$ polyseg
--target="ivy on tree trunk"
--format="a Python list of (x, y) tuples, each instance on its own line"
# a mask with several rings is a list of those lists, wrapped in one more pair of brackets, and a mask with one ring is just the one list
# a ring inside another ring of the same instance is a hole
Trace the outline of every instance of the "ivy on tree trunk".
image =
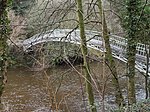
[[(1, 0), (0, 3), (0, 98), (2, 95), (3, 91), (6, 81), (7, 83), (7, 78), (6, 74), (7, 70), (7, 56), (8, 58), (7, 53), (7, 41), (9, 33), (9, 27), (8, 29), (9, 22), (7, 12), (7, 8), (10, 1), (8, 0)], [(0, 101), (1, 103), (1, 99)]]
[(126, 29), (127, 39), (128, 39), (127, 46), (127, 66), (128, 70), (127, 68), (128, 85), (128, 101), (129, 105), (135, 103), (136, 103), (135, 86), (135, 68), (136, 52), (136, 47), (138, 39), (138, 34), (139, 34), (138, 32), (139, 20), (141, 9), (140, 11), (141, 0), (127, 0), (126, 5), (126, 11), (124, 25)]

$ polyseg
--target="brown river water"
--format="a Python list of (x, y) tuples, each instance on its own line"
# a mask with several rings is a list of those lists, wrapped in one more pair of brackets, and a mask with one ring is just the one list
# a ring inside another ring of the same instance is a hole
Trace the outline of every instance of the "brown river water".
[[(2, 112), (88, 112), (87, 100), (85, 92), (85, 86), (84, 77), (81, 72), (81, 68), (80, 66), (76, 67), (76, 69), (69, 66), (63, 65), (65, 66), (60, 66), (52, 68), (50, 68), (44, 71), (36, 72), (32, 72), (24, 68), (20, 68), (10, 69), (8, 71), (8, 81), (5, 87), (5, 89), (2, 98), (2, 102), (4, 107), (3, 110), (0, 110)], [(114, 98), (113, 87), (112, 89), (111, 78), (110, 73), (107, 67), (103, 68), (102, 63), (92, 62), (91, 63), (91, 70), (94, 82), (93, 85), (95, 95), (96, 103), (97, 107), (98, 105), (98, 111), (100, 112), (102, 107), (102, 97), (105, 93), (105, 102), (104, 100), (105, 107), (111, 108), (115, 107)], [(137, 81), (136, 87), (138, 100), (139, 99), (143, 99), (144, 97), (143, 86), (144, 81), (141, 77), (140, 75), (136, 77)], [(117, 62), (118, 66), (118, 70), (120, 75), (121, 88), (126, 88), (126, 78), (122, 75), (125, 75), (125, 70), (124, 65), (120, 63), (122, 62)], [(126, 89), (122, 89), (123, 92), (126, 97)], [(97, 84), (99, 86), (94, 86)], [(105, 73), (102, 72), (105, 70)], [(105, 83), (105, 87), (103, 83)]]

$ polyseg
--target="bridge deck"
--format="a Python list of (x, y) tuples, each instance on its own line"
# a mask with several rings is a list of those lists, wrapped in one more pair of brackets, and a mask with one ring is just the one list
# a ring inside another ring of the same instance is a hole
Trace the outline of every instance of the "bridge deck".
[[(72, 29), (58, 29), (54, 30), (51, 30), (43, 33), (37, 34), (30, 38), (25, 40), (22, 43), (22, 47), (23, 45), (24, 50), (26, 50), (31, 47), (37, 44), (45, 42), (54, 41), (65, 42), (69, 42), (75, 44), (80, 44), (80, 32), (81, 31), (77, 30), (72, 31)], [(127, 39), (124, 38), (116, 35), (110, 35), (110, 41), (113, 54), (114, 58), (116, 58), (126, 63), (127, 63), (126, 55), (126, 51)], [(88, 48), (95, 49), (93, 50), (89, 50), (98, 55), (104, 54), (102, 53), (105, 52), (105, 51), (103, 43), (103, 39), (100, 35), (102, 34), (100, 32), (87, 30), (85, 32), (87, 39), (87, 44)], [(144, 44), (138, 43), (137, 46), (136, 62), (136, 66), (135, 67), (140, 71), (145, 73), (146, 71), (145, 72), (146, 62), (146, 58), (147, 60), (145, 49), (147, 47), (148, 52), (149, 51), (147, 45), (145, 48), (145, 46)], [(149, 65), (149, 75), (150, 73), (150, 63)], [(100, 53), (96, 52), (99, 51)], [(150, 60), (150, 57), (149, 58)]]

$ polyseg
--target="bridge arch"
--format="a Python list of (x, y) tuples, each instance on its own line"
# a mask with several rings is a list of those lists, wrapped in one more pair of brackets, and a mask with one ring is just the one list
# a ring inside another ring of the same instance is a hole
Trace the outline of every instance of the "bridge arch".
[[(22, 46), (23, 46), (25, 52), (28, 48), (29, 48), (37, 44), (51, 41), (62, 42), (67, 42), (79, 45), (81, 40), (80, 39), (80, 32), (77, 28), (77, 30), (67, 29), (55, 29), (57, 30), (52, 30), (37, 34), (28, 39), (27, 39), (22, 42)], [(110, 42), (113, 55), (113, 57), (126, 63), (127, 63), (126, 55), (126, 51), (127, 39), (124, 38), (116, 35), (110, 35)], [(101, 52), (105, 52), (105, 50), (103, 47), (103, 38), (99, 35), (101, 35), (101, 32), (86, 30), (85, 32), (87, 39), (87, 47), (93, 49), (97, 50)], [(136, 64), (135, 68), (136, 68), (141, 72), (146, 72), (145, 67), (146, 65), (145, 46), (144, 44), (138, 43), (137, 45)], [(149, 73), (150, 71), (150, 64), (149, 66)], [(149, 74), (150, 76), (150, 73)]]

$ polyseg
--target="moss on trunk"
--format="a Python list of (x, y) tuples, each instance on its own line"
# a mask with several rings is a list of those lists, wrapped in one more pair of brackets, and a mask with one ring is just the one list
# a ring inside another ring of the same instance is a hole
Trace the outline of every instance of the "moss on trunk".
[(8, 2), (10, 1), (6, 0), (1, 0), (0, 3), (0, 27), (1, 25), (0, 30), (0, 98), (2, 95), (5, 84), (7, 80), (6, 74), (7, 62), (7, 40), (9, 32), (8, 26), (9, 20), (8, 22), (7, 12)]
[(96, 112), (96, 110), (97, 112), (96, 107), (94, 103), (94, 96), (92, 88), (92, 84), (91, 86), (92, 82), (90, 74), (91, 76), (90, 72), (89, 65), (89, 63), (87, 59), (87, 48), (86, 39), (84, 26), (83, 13), (82, 4), (82, 0), (77, 0), (77, 5), (78, 11), (77, 9), (78, 13), (79, 25), (80, 31), (81, 45), (81, 49), (83, 57), (84, 64), (83, 65), (84, 72), (86, 79), (85, 78), (86, 82), (86, 90), (88, 97), (88, 99), (90, 107), (91, 112)]
[(124, 99), (120, 88), (119, 81), (116, 68), (115, 62), (113, 58), (111, 49), (109, 40), (109, 36), (108, 32), (107, 25), (105, 17), (105, 14), (103, 10), (102, 1), (100, 0), (98, 0), (98, 3), (100, 15), (102, 23), (102, 27), (103, 31), (102, 30), (103, 36), (105, 43), (106, 52), (105, 61), (108, 62), (108, 65), (111, 70), (112, 75), (113, 75), (112, 79), (115, 90), (116, 103), (119, 105), (125, 104), (124, 103)]

